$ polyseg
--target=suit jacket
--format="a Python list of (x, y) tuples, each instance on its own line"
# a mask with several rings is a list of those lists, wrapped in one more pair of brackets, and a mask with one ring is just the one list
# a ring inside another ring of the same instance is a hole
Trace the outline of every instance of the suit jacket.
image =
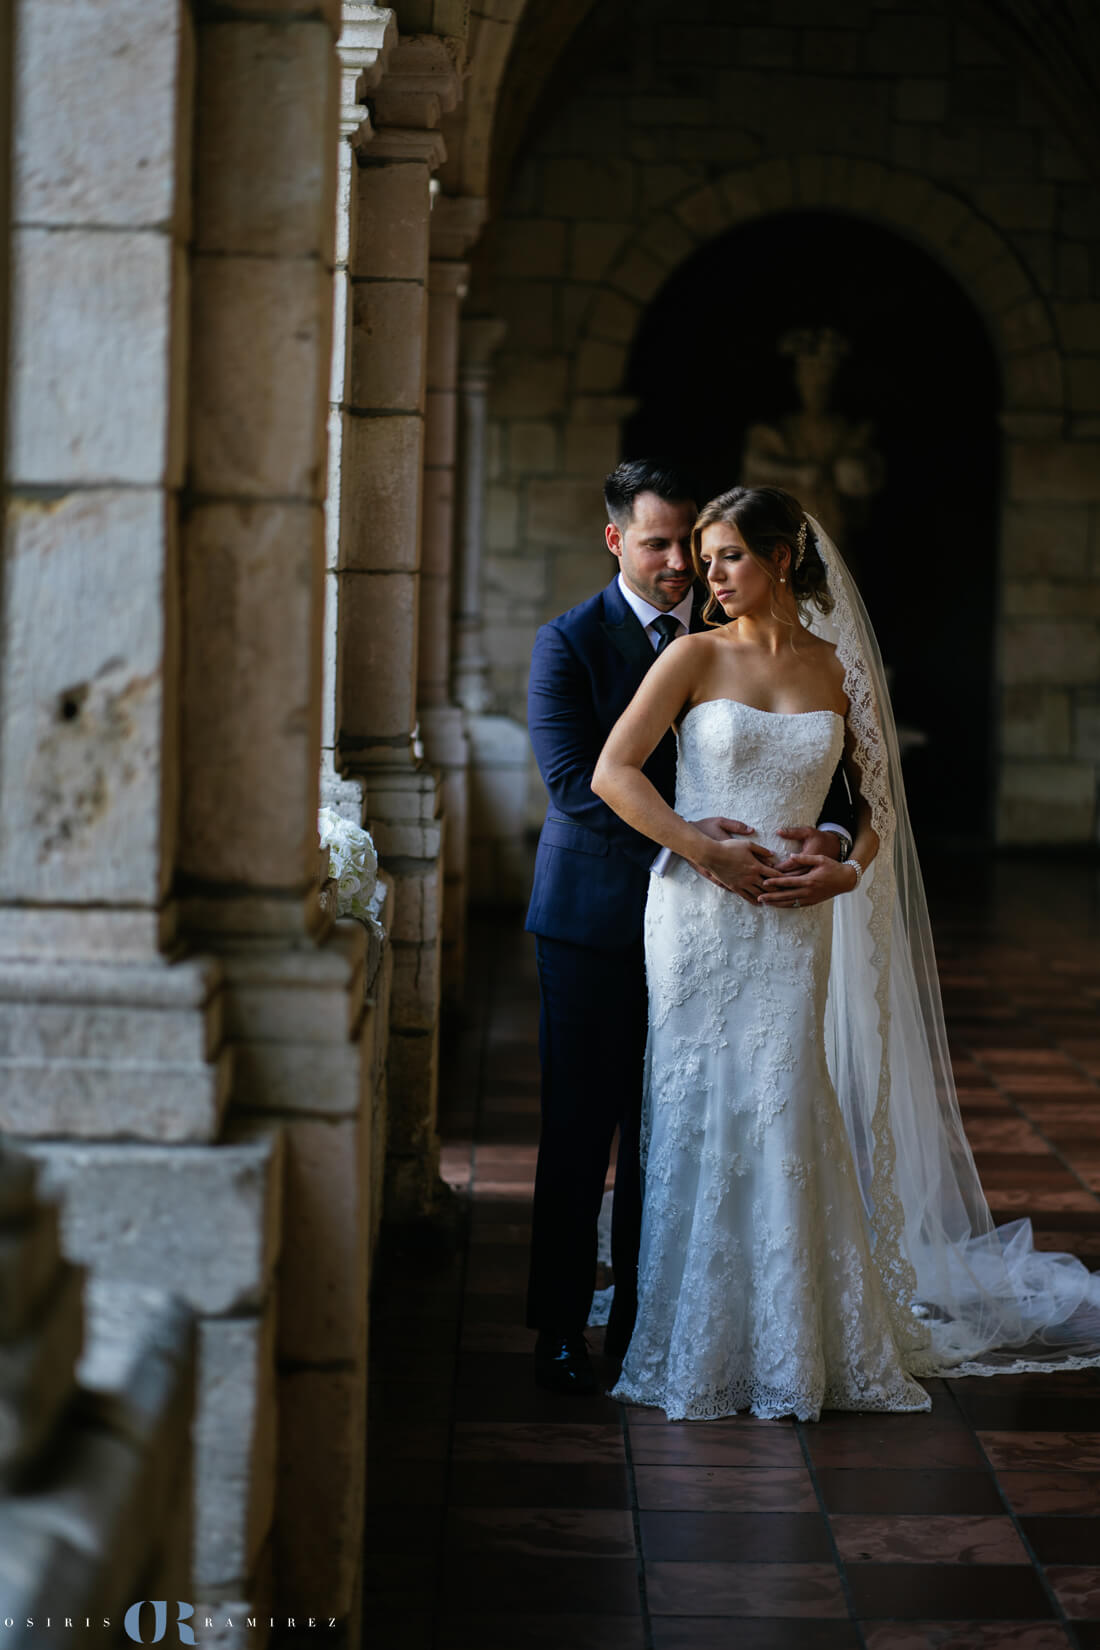
[[(620, 950), (640, 940), (650, 866), (658, 851), (657, 844), (628, 825), (591, 791), (592, 772), (607, 737), (657, 656), (642, 624), (624, 599), (615, 578), (603, 591), (539, 628), (534, 646), (528, 693), (529, 732), (539, 768), (550, 799), (540, 836), (526, 930), (546, 937), (604, 950)], [(676, 739), (670, 729), (652, 753), (643, 770), (669, 805), (675, 803)], [(854, 816), (840, 769), (822, 816), (851, 827)], [(690, 631), (706, 629), (700, 616), (704, 597), (697, 590)]]

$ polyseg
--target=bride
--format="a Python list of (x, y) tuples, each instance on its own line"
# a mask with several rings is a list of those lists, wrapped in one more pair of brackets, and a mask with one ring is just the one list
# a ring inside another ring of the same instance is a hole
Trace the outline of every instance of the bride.
[[(591, 788), (630, 824), (680, 857), (651, 879), (644, 926), (650, 1011), (643, 1111), (644, 1194), (637, 1320), (613, 1397), (663, 1408), (671, 1420), (737, 1413), (817, 1419), (822, 1409), (913, 1411), (931, 1407), (917, 1377), (1100, 1364), (1100, 1285), (1074, 1257), (1036, 1252), (1028, 1220), (994, 1229), (963, 1129), (951, 1074), (927, 913), (908, 817), (884, 673), (867, 616), (835, 545), (787, 492), (736, 487), (705, 506), (693, 531), (694, 566), (709, 588), (710, 633), (683, 637), (657, 660), (606, 742)], [(857, 807), (857, 835), (846, 865), (806, 854), (741, 895), (728, 890), (730, 845), (712, 842), (687, 820), (718, 815), (745, 819), (772, 855), (783, 856), (782, 827), (818, 815), (841, 755)], [(676, 807), (667, 806), (641, 768), (670, 725), (678, 736)]]

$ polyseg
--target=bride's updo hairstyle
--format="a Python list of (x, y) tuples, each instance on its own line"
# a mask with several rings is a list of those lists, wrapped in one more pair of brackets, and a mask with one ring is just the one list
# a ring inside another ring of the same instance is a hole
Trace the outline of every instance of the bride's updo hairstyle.
[[(706, 583), (706, 570), (699, 557), (703, 530), (717, 523), (735, 526), (754, 560), (767, 572), (774, 585), (778, 585), (775, 555), (783, 544), (791, 551), (787, 575), (792, 593), (799, 607), (811, 602), (822, 613), (828, 613), (834, 605), (827, 581), (827, 573), (818, 549), (814, 531), (797, 499), (780, 488), (766, 486), (756, 488), (736, 487), (712, 499), (703, 508), (692, 530), (692, 558), (696, 576)], [(726, 621), (720, 605), (711, 593), (701, 615), (705, 622), (715, 626)]]

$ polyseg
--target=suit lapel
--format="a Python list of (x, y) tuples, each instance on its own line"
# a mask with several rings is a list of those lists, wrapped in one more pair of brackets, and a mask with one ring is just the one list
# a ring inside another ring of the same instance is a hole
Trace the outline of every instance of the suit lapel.
[(654, 650), (639, 619), (623, 598), (616, 579), (604, 591), (604, 618), (602, 628), (606, 636), (629, 665), (639, 681), (654, 660)]

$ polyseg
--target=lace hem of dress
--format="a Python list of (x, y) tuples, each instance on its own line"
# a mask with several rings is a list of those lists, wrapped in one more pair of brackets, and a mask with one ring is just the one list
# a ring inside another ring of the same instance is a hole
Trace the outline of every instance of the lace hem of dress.
[(818, 1421), (823, 1410), (875, 1413), (910, 1413), (930, 1411), (933, 1400), (916, 1381), (903, 1378), (884, 1389), (872, 1390), (826, 1386), (824, 1392), (772, 1387), (753, 1379), (735, 1382), (716, 1391), (688, 1399), (671, 1392), (647, 1388), (641, 1391), (622, 1378), (608, 1395), (620, 1402), (664, 1410), (669, 1421), (722, 1419), (748, 1410), (757, 1419), (778, 1419), (791, 1416), (800, 1421)]

